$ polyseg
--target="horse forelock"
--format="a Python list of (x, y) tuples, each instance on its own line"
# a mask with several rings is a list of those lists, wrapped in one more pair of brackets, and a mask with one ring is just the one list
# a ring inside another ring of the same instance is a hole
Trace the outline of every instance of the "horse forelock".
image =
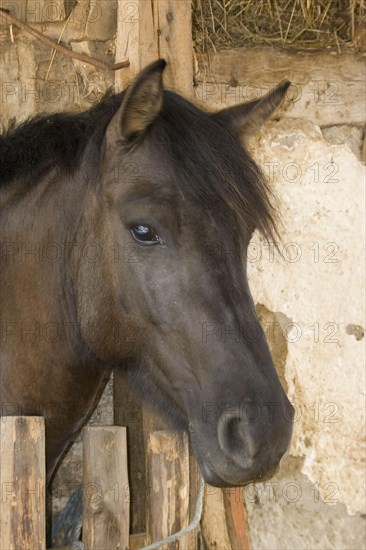
[(238, 137), (232, 134), (228, 128), (222, 126), (211, 114), (200, 109), (173, 92), (165, 92), (163, 107), (159, 117), (151, 129), (151, 139), (160, 145), (160, 149), (168, 156), (177, 176), (175, 181), (180, 191), (202, 210), (215, 206), (217, 211), (231, 212), (242, 226), (246, 227), (250, 233), (257, 228), (267, 240), (276, 241), (277, 233), (276, 215), (273, 205), (273, 195), (261, 170), (244, 148)]

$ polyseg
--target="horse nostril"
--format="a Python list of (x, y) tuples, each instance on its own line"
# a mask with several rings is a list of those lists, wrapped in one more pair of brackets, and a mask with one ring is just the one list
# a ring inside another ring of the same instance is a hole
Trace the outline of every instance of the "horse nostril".
[(251, 467), (257, 454), (267, 446), (264, 441), (259, 447), (256, 443), (251, 433), (251, 428), (250, 424), (247, 420), (232, 413), (223, 413), (218, 423), (217, 432), (219, 445), (224, 454), (233, 460), (243, 468), (247, 468)]

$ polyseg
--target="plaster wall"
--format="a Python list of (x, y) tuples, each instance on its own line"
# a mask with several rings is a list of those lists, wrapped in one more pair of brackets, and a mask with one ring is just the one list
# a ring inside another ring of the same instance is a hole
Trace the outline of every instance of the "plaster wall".
[(308, 121), (288, 119), (268, 124), (252, 144), (253, 154), (267, 176), (276, 194), (282, 217), (280, 254), (255, 234), (249, 248), (248, 272), (252, 293), (279, 372), (296, 412), (293, 441), (289, 457), (276, 477), (269, 482), (248, 489), (246, 498), (252, 548), (337, 548), (365, 548), (365, 398), (364, 341), (365, 221), (365, 168), (358, 158), (359, 144), (352, 141), (356, 131), (323, 132), (332, 143), (325, 139), (319, 127)]

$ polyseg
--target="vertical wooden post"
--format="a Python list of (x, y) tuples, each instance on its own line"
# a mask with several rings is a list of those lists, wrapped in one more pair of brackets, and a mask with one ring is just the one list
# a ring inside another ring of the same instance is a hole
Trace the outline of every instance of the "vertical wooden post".
[(209, 549), (218, 548), (225, 550), (249, 550), (249, 536), (246, 515), (246, 511), (242, 487), (220, 489), (206, 485), (203, 513), (202, 516), (201, 530), (205, 548)]
[(6, 550), (46, 550), (45, 507), (46, 480), (45, 473), (45, 448), (44, 419), (40, 417), (9, 417), (0, 418), (0, 451), (1, 455), (0, 470), (0, 485), (1, 489), (0, 510), (0, 548)]
[[(201, 474), (199, 467), (191, 449), (190, 448), (189, 463), (189, 474), (190, 478), (189, 481), (190, 485), (189, 504), (189, 521), (191, 522), (194, 517), (196, 512), (200, 486)], [(199, 548), (198, 536), (200, 532), (200, 526), (199, 526), (187, 535), (187, 539), (188, 543), (186, 548), (196, 550), (194, 549)]]
[(163, 57), (169, 62), (164, 75), (165, 85), (181, 93), (188, 98), (193, 97), (193, 53), (192, 30), (192, 15), (191, 0), (134, 0), (119, 0), (117, 16), (117, 30), (116, 59), (130, 58), (130, 69), (116, 72), (116, 87), (121, 90), (126, 87), (142, 68), (159, 57)]
[(131, 534), (138, 534), (146, 531), (146, 483), (145, 460), (145, 449), (146, 445), (143, 428), (143, 421), (141, 404), (130, 390), (124, 377), (120, 370), (116, 369), (114, 373), (113, 386), (114, 424), (127, 427), (128, 470), (129, 472), (131, 522), (130, 527)]
[(201, 525), (202, 535), (204, 543), (204, 547), (210, 550), (218, 548), (221, 550), (232, 550), (231, 542), (226, 521), (226, 517), (224, 499), (224, 493), (222, 489), (208, 485), (205, 486), (205, 494), (203, 510)]
[(139, 47), (139, 41), (140, 35), (139, 31), (140, 9), (140, 1), (136, 0), (132, 2), (129, 0), (118, 0), (117, 9), (117, 27), (116, 46), (115, 59), (122, 59), (129, 58), (130, 66), (122, 70), (116, 71), (115, 76), (115, 84), (117, 92), (121, 91), (127, 87), (140, 70)]
[(88, 550), (124, 550), (129, 547), (129, 491), (127, 467), (127, 457), (126, 428), (111, 426), (96, 426), (84, 428), (83, 441), (83, 543)]
[[(189, 522), (189, 465), (188, 442), (187, 436), (181, 432), (163, 431), (150, 433), (148, 438), (147, 451), (147, 469), (149, 489), (148, 500), (148, 535), (151, 542), (155, 542), (187, 526)], [(186, 536), (171, 544), (161, 547), (168, 550), (188, 549), (188, 540)]]
[(243, 488), (238, 487), (232, 488), (224, 489), (224, 502), (226, 513), (226, 520), (231, 543), (231, 549), (249, 550), (249, 538), (247, 526), (246, 510), (243, 493)]
[(159, 57), (165, 58), (168, 62), (165, 77), (166, 86), (177, 91), (189, 99), (193, 97), (193, 53), (192, 30), (192, 7), (191, 0), (159, 0), (154, 2), (155, 8), (155, 22), (156, 33), (158, 37), (158, 49)]

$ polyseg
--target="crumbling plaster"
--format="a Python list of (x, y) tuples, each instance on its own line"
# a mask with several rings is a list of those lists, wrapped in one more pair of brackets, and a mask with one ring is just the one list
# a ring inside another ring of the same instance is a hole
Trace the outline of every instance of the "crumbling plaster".
[[(364, 486), (365, 478), (365, 400), (364, 343), (363, 331), (365, 320), (364, 306), (365, 182), (365, 168), (347, 145), (334, 145), (325, 140), (319, 127), (307, 121), (287, 119), (269, 124), (252, 144), (253, 154), (269, 179), (277, 197), (282, 218), (280, 251), (282, 258), (255, 233), (249, 249), (248, 273), (254, 299), (280, 319), (281, 314), (292, 320), (280, 329), (287, 342), (287, 353), (284, 371), (290, 399), (296, 406), (296, 419), (290, 456), (303, 458), (301, 472), (312, 482), (318, 484), (320, 496), (327, 503), (334, 496), (337, 502), (345, 504), (349, 513), (365, 512)], [(273, 350), (280, 339), (275, 330), (270, 333), (268, 323), (265, 328)], [(358, 327), (355, 334), (350, 325)]]

